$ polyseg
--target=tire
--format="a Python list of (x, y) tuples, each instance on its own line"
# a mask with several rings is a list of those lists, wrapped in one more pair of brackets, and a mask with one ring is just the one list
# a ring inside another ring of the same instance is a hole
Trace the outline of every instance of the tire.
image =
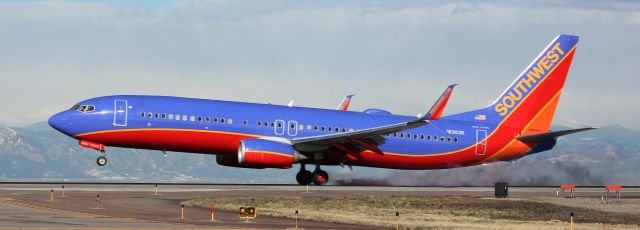
[(313, 172), (312, 180), (315, 185), (321, 185), (326, 184), (329, 180), (329, 176), (327, 172), (323, 170), (318, 170)]
[(299, 185), (307, 185), (311, 183), (312, 183), (312, 179), (313, 175), (310, 171), (306, 170), (302, 170), (298, 172), (296, 176), (296, 181), (297, 181)]
[(106, 157), (102, 156), (101, 156), (97, 158), (96, 163), (100, 166), (105, 166), (107, 164), (107, 160)]

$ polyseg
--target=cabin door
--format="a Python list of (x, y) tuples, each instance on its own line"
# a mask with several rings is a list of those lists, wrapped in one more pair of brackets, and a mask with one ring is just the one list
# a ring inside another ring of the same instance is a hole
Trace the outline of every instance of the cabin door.
[(477, 129), (476, 132), (476, 143), (475, 154), (479, 156), (483, 156), (486, 154), (487, 146), (487, 131), (482, 129)]
[(285, 124), (284, 120), (276, 120), (275, 122), (274, 133), (277, 135), (283, 135), (285, 131)]
[(116, 126), (126, 126), (127, 124), (127, 101), (118, 99), (114, 101), (114, 120), (113, 125)]
[(298, 131), (298, 125), (297, 121), (290, 120), (292, 121), (288, 121), (287, 131), (289, 136), (296, 136)]

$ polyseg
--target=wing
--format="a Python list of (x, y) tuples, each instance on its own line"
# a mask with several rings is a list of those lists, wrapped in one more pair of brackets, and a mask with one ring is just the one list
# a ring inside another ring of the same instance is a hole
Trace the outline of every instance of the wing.
[(428, 120), (418, 119), (416, 120), (364, 129), (350, 131), (342, 133), (337, 133), (307, 137), (295, 138), (290, 140), (291, 144), (297, 149), (301, 151), (312, 151), (320, 149), (326, 149), (335, 144), (344, 143), (351, 143), (360, 146), (363, 148), (379, 153), (383, 153), (376, 147), (384, 143), (384, 135), (418, 127), (429, 124)]
[[(429, 120), (434, 118), (434, 114), (438, 119), (444, 108), (451, 93), (455, 85), (450, 85), (425, 115), (421, 115), (417, 119), (399, 123), (345, 132), (297, 138), (290, 139), (290, 143), (298, 150), (302, 152), (319, 152), (327, 149), (331, 147), (336, 147), (347, 153), (347, 149), (341, 145), (347, 143), (359, 146), (365, 149), (381, 154), (383, 153), (377, 146), (384, 144), (385, 138), (382, 136), (389, 134), (419, 127), (425, 125), (430, 124)], [(345, 110), (348, 105), (352, 95), (348, 95), (338, 109), (344, 106)]]

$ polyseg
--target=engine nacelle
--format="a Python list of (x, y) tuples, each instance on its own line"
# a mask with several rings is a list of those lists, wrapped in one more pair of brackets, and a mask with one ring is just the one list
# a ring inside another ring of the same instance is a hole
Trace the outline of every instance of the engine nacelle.
[(246, 139), (241, 141), (238, 150), (238, 163), (244, 167), (267, 168), (291, 168), (293, 164), (302, 156), (289, 144), (269, 140), (259, 139)]

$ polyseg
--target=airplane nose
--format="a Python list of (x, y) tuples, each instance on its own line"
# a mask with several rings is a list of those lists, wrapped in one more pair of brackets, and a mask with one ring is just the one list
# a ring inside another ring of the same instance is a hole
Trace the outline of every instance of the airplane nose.
[(65, 129), (68, 124), (67, 120), (68, 120), (67, 116), (65, 116), (64, 112), (53, 115), (48, 121), (48, 124), (55, 129), (59, 131), (64, 132), (63, 130)]

